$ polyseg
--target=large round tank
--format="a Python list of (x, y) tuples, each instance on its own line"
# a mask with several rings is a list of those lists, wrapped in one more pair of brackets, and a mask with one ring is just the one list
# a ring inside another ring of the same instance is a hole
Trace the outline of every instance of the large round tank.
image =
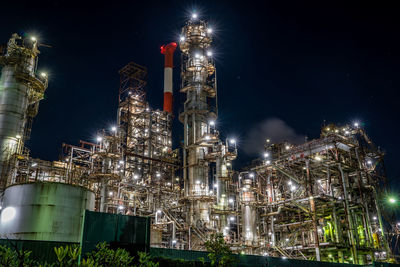
[(33, 183), (18, 184), (7, 187), (4, 193), (3, 201), (0, 218), (0, 238), (31, 240), (39, 240), (69, 242), (79, 242), (81, 235), (84, 211), (87, 209), (94, 210), (95, 196), (93, 192), (83, 187), (74, 185), (50, 182), (37, 182)]

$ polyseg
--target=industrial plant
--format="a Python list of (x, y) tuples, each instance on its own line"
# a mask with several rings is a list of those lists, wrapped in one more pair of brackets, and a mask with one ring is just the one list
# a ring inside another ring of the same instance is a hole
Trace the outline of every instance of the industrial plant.
[[(151, 217), (151, 246), (187, 250), (205, 250), (204, 244), (214, 233), (223, 233), (226, 241), (235, 253), (308, 260), (360, 264), (368, 264), (374, 261), (390, 261), (394, 257), (388, 236), (394, 227), (390, 217), (385, 215), (383, 194), (385, 187), (384, 153), (374, 145), (361, 124), (325, 124), (321, 129), (320, 137), (297, 146), (286, 142), (274, 143), (265, 135), (264, 154), (240, 170), (232, 168), (238, 153), (237, 140), (220, 135), (218, 130), (217, 79), (212, 47), (213, 29), (194, 13), (182, 28), (179, 41), (162, 46), (160, 51), (164, 57), (164, 110), (153, 109), (146, 98), (147, 68), (132, 61), (119, 70), (118, 106), (116, 124), (99, 131), (95, 140), (62, 145), (63, 156), (57, 161), (47, 161), (31, 157), (29, 149), (24, 145), (31, 133), (32, 123), (48, 85), (47, 73), (38, 73), (39, 41), (32, 37), (21, 37), (14, 33), (6, 45), (0, 47), (1, 80), (0, 85), (0, 176), (1, 208), (0, 238), (15, 239), (79, 242), (85, 210), (145, 217)], [(175, 118), (183, 125), (183, 143), (176, 147), (172, 146), (172, 127)], [(178, 92), (186, 97), (178, 115), (173, 113), (173, 100)], [(180, 71), (180, 85), (173, 88), (173, 71)], [(180, 52), (180, 68), (174, 68), (174, 54)]]

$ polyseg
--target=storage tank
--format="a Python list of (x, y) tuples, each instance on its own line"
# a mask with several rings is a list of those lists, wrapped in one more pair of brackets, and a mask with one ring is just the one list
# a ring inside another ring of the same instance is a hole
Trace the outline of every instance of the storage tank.
[(7, 187), (4, 193), (3, 201), (0, 218), (0, 238), (31, 240), (38, 240), (68, 242), (80, 242), (83, 219), (85, 209), (94, 210), (95, 202), (95, 193), (83, 187), (74, 185), (51, 182), (35, 182), (31, 183), (18, 184)]

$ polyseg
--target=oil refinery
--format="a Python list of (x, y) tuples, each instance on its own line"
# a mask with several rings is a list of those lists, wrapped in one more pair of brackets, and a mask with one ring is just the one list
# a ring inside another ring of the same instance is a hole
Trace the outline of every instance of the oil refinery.
[[(391, 217), (384, 214), (382, 197), (385, 187), (384, 153), (374, 144), (360, 124), (327, 124), (322, 127), (320, 137), (298, 145), (287, 143), (273, 143), (265, 135), (264, 155), (241, 170), (233, 169), (233, 162), (238, 155), (237, 140), (221, 136), (218, 130), (217, 78), (212, 46), (213, 29), (195, 13), (182, 28), (179, 41), (162, 46), (161, 53), (164, 57), (164, 110), (152, 109), (146, 98), (147, 68), (132, 61), (119, 70), (117, 125), (98, 131), (96, 141), (81, 141), (77, 144), (62, 144), (62, 157), (56, 161), (47, 161), (31, 157), (29, 149), (24, 145), (31, 133), (32, 123), (48, 85), (47, 73), (37, 73), (39, 51), (37, 39), (13, 34), (5, 46), (0, 46), (1, 79), (0, 84), (0, 177), (1, 209), (0, 238), (15, 239), (79, 242), (84, 210), (151, 217), (151, 246), (187, 250), (205, 250), (204, 244), (213, 233), (222, 233), (233, 251), (238, 253), (298, 259), (359, 264), (368, 264), (374, 261), (390, 261), (394, 258), (389, 237), (396, 227)], [(178, 89), (173, 87), (173, 71), (180, 71), (179, 91), (185, 98), (180, 114), (173, 114), (173, 101)], [(172, 147), (172, 128), (174, 116), (183, 126), (183, 144), (179, 147)], [(173, 55), (180, 51), (180, 68), (174, 68)]]

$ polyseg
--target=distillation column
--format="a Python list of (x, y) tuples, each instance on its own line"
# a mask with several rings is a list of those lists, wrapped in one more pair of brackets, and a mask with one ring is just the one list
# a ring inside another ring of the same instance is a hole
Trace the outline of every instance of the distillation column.
[(209, 195), (210, 188), (209, 183), (210, 172), (207, 157), (211, 149), (207, 140), (210, 138), (210, 129), (207, 122), (216, 118), (215, 112), (216, 108), (212, 105), (215, 100), (216, 93), (215, 78), (215, 69), (209, 48), (212, 40), (210, 36), (211, 32), (208, 28), (206, 22), (192, 17), (183, 28), (180, 43), (180, 48), (182, 52), (181, 81), (182, 79), (181, 92), (186, 93), (186, 99), (184, 105), (184, 110), (180, 115), (180, 120), (184, 125), (184, 149), (183, 153), (185, 198), (188, 202), (189, 213), (187, 217), (187, 222), (190, 226), (205, 227), (210, 227), (210, 208), (212, 199)]
[(25, 139), (29, 138), (32, 120), (37, 114), (40, 100), (43, 99), (44, 92), (47, 87), (47, 76), (44, 72), (38, 77), (36, 73), (39, 50), (38, 49), (38, 44), (35, 38), (26, 39), (21, 37), (14, 33), (8, 43), (6, 48), (0, 54), (0, 64), (2, 68), (0, 84), (0, 192), (10, 182), (8, 173), (11, 167), (10, 158), (16, 153), (21, 153)]

